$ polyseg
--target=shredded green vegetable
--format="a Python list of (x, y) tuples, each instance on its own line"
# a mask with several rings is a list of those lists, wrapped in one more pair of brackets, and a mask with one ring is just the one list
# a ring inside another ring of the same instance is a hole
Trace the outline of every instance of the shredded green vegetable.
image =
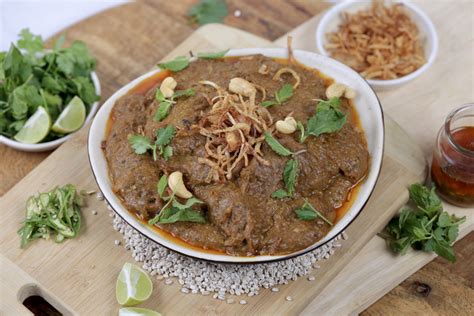
[(50, 239), (50, 238), (59, 243), (63, 241), (67, 238), (72, 238), (77, 236), (79, 232), (81, 224), (81, 215), (80, 210), (83, 205), (83, 197), (71, 183), (61, 187), (56, 187), (50, 191), (45, 193), (39, 193), (29, 198), (26, 203), (26, 217), (21, 228), (17, 231), (21, 238), (21, 248), (24, 248), (28, 242), (41, 238)]

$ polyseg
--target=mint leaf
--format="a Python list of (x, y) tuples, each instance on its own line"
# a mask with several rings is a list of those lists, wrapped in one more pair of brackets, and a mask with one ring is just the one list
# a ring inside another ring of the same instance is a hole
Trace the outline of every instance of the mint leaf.
[(441, 201), (438, 197), (435, 192), (435, 186), (430, 190), (426, 187), (418, 183), (415, 183), (410, 186), (409, 190), (410, 198), (417, 206), (420, 209), (429, 215), (430, 217), (435, 214), (441, 211), (442, 209)]
[(152, 148), (150, 140), (148, 137), (140, 135), (128, 135), (128, 141), (135, 153), (140, 155), (146, 153), (148, 149)]
[(153, 118), (154, 121), (159, 122), (166, 118), (169, 114), (172, 104), (173, 103), (167, 102), (161, 102), (160, 101), (159, 106)]
[(163, 216), (159, 218), (158, 223), (165, 224), (180, 222), (186, 222), (205, 223), (206, 221), (202, 214), (197, 211), (190, 209), (180, 209), (173, 207), (166, 212)]
[(283, 189), (279, 189), (275, 191), (274, 191), (271, 195), (272, 198), (276, 198), (280, 199), (288, 197), (290, 197), (290, 195)]
[(186, 209), (191, 207), (196, 204), (203, 204), (204, 202), (194, 197), (190, 197), (184, 204), (179, 203), (176, 199), (172, 202), (173, 207), (175, 207), (179, 209)]
[(340, 130), (346, 122), (348, 116), (339, 110), (340, 100), (339, 98), (333, 98), (328, 101), (320, 101), (317, 106), (315, 115), (311, 117), (308, 121), (307, 126), (307, 134), (318, 136), (324, 133), (332, 133)]
[(320, 218), (324, 221), (331, 226), (334, 224), (330, 221), (313, 207), (306, 198), (305, 202), (302, 207), (296, 210), (297, 217), (302, 220), (309, 221), (316, 220), (314, 219)]
[(159, 67), (164, 70), (170, 70), (174, 72), (177, 72), (182, 70), (188, 67), (189, 63), (189, 59), (187, 57), (183, 56), (179, 56), (177, 57), (171, 61), (163, 63), (158, 63), (158, 67)]
[(179, 90), (175, 91), (172, 97), (172, 101), (173, 100), (179, 97), (186, 96), (193, 96), (197, 93), (196, 92), (194, 89), (190, 88), (189, 89), (183, 90)]
[(284, 102), (288, 100), (293, 94), (293, 87), (289, 84), (285, 84), (280, 90), (276, 92), (275, 96), (275, 100), (268, 100), (261, 103), (261, 105), (265, 107), (269, 107), (275, 105), (280, 105)]
[(173, 150), (172, 146), (168, 145), (169, 146), (165, 146), (161, 152), (161, 154), (166, 162), (169, 158), (173, 155)]
[(265, 107), (268, 107), (279, 104), (275, 101), (271, 100), (267, 100), (265, 101), (264, 101), (260, 104)]
[(217, 52), (197, 53), (198, 58), (207, 59), (217, 59), (222, 58), (228, 53), (229, 49), (226, 50)]
[(295, 190), (296, 182), (299, 170), (299, 164), (297, 160), (295, 159), (291, 159), (286, 162), (283, 173), (283, 177), (285, 185), (286, 188), (289, 196), (293, 196)]
[(292, 85), (288, 84), (286, 84), (276, 93), (275, 98), (279, 105), (280, 104), (281, 104), (289, 99), (293, 94), (293, 89)]
[(162, 198), (165, 190), (167, 186), (168, 180), (168, 176), (167, 178), (166, 174), (162, 174), (164, 175), (162, 176), (157, 184), (157, 192), (160, 197), (161, 198)]
[(293, 153), (278, 142), (270, 133), (266, 132), (265, 133), (265, 140), (266, 142), (272, 149), (274, 151), (278, 154), (282, 156), (288, 156), (293, 154)]
[(192, 21), (201, 25), (212, 23), (221, 23), (228, 13), (227, 3), (223, 0), (200, 0), (198, 4), (194, 5), (188, 12), (188, 16), (191, 17)]

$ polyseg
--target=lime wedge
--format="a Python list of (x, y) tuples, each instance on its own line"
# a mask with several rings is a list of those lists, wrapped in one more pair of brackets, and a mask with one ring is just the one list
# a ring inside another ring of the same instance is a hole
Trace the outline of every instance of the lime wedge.
[(140, 268), (130, 263), (125, 263), (117, 279), (116, 286), (116, 297), (119, 304), (126, 306), (133, 306), (145, 301), (150, 297), (153, 289), (152, 281), (146, 272)]
[(15, 140), (22, 143), (30, 144), (34, 144), (38, 143), (44, 139), (50, 131), (51, 121), (50, 117), (47, 111), (43, 107), (39, 107), (36, 111), (26, 122), (22, 128), (14, 137)]
[(85, 120), (86, 116), (86, 108), (83, 102), (79, 97), (75, 96), (64, 109), (59, 116), (52, 126), (52, 130), (58, 133), (65, 134), (73, 132), (79, 129), (83, 124)]
[(161, 314), (155, 311), (149, 309), (143, 308), (129, 307), (127, 308), (121, 308), (119, 311), (119, 316), (161, 316)]

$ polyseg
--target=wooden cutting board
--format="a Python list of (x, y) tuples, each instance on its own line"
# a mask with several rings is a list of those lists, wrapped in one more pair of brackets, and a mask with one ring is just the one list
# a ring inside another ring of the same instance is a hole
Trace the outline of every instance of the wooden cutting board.
[[(115, 280), (124, 262), (133, 262), (130, 252), (114, 245), (114, 240), (121, 236), (113, 230), (107, 211), (102, 203), (90, 197), (88, 206), (84, 211), (84, 227), (79, 238), (59, 245), (46, 241), (40, 241), (23, 250), (19, 249), (19, 239), (15, 232), (24, 215), (24, 203), (28, 196), (60, 184), (73, 183), (82, 189), (93, 190), (97, 188), (89, 168), (86, 147), (87, 132), (83, 130), (70, 141), (63, 145), (20, 182), (0, 200), (2, 215), (0, 219), (0, 235), (2, 271), (0, 275), (2, 299), (0, 312), (6, 311), (10, 314), (24, 314), (25, 310), (18, 299), (25, 296), (17, 291), (40, 293), (61, 311), (74, 314), (95, 315), (116, 314), (119, 307), (114, 296)], [(413, 271), (413, 259), (427, 255), (422, 254), (401, 258), (392, 257), (373, 235), (381, 229), (407, 198), (407, 185), (416, 181), (421, 181), (425, 178), (426, 165), (423, 153), (398, 125), (386, 115), (386, 149), (383, 166), (379, 181), (372, 197), (362, 213), (347, 230), (349, 238), (338, 252), (313, 273), (318, 281), (308, 282), (304, 277), (281, 288), (277, 294), (264, 289), (258, 297), (246, 298), (248, 305), (231, 305), (201, 295), (181, 294), (178, 285), (168, 286), (154, 279), (155, 290), (151, 299), (140, 306), (151, 308), (166, 314), (292, 314), (303, 312), (325, 311), (329, 313), (337, 311), (332, 307), (353, 306), (352, 311), (368, 302), (367, 291), (352, 292), (356, 285), (375, 279), (388, 287), (393, 285), (394, 281)], [(272, 43), (247, 33), (221, 25), (208, 25), (199, 29), (164, 59), (187, 53), (189, 50), (200, 51), (224, 49), (230, 47), (254, 47), (271, 46)], [(386, 277), (382, 268), (398, 263), (402, 263), (391, 271), (393, 276)], [(469, 225), (463, 225), (461, 235), (472, 228), (472, 220)], [(284, 298), (290, 294), (295, 300), (288, 303)], [(372, 300), (380, 291), (380, 285), (377, 292), (370, 292)], [(92, 215), (91, 210), (99, 211), (99, 215)], [(336, 276), (344, 268), (343, 274)], [(329, 293), (325, 289), (334, 289)], [(364, 250), (358, 254), (365, 244)]]

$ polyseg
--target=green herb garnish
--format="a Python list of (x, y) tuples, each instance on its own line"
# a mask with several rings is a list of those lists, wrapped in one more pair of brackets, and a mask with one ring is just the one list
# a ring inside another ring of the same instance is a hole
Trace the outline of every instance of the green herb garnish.
[(197, 55), (198, 58), (207, 59), (217, 59), (222, 58), (226, 55), (229, 50), (229, 49), (226, 50), (218, 52), (199, 53)]
[(389, 222), (384, 231), (379, 235), (387, 240), (389, 247), (396, 253), (405, 254), (410, 247), (416, 250), (422, 250), (428, 252), (434, 252), (452, 262), (456, 260), (452, 245), (458, 236), (459, 229), (459, 225), (465, 221), (465, 217), (459, 218), (444, 211), (440, 200), (436, 194), (434, 186), (430, 191), (427, 187), (417, 183), (410, 186), (409, 190), (410, 196), (410, 200), (415, 204), (416, 209), (408, 207), (403, 208), (400, 214)]
[(340, 130), (346, 122), (347, 118), (347, 114), (344, 114), (340, 109), (340, 98), (334, 97), (327, 101), (319, 101), (316, 109), (316, 113), (308, 120), (306, 130), (305, 132), (304, 127), (302, 124), (297, 125), (300, 130), (300, 142), (304, 142), (309, 135), (318, 136), (324, 133), (332, 133)]
[(264, 133), (266, 143), (278, 154), (282, 156), (288, 156), (293, 154), (293, 152), (292, 152), (285, 147), (269, 133), (267, 132)]
[(184, 90), (179, 90), (175, 92), (172, 97), (168, 99), (164, 97), (163, 93), (158, 88), (156, 92), (155, 97), (159, 104), (158, 108), (154, 116), (153, 120), (158, 122), (163, 120), (168, 116), (172, 106), (175, 102), (174, 100), (179, 97), (184, 96), (194, 96), (196, 92), (192, 88)]
[[(62, 48), (64, 35), (55, 43), (53, 51), (46, 51), (41, 37), (34, 35), (27, 29), (23, 29), (19, 34), (20, 38), (16, 47), (13, 43), (8, 52), (0, 52), (0, 135), (12, 138), (23, 126), (28, 118), (35, 113), (39, 106), (44, 107), (54, 122), (65, 107), (73, 97), (78, 96), (85, 104), (88, 111), (91, 104), (98, 100), (91, 77), (91, 73), (95, 67), (95, 61), (90, 55), (84, 43), (76, 41), (68, 48)], [(52, 140), (60, 136), (51, 131), (45, 140)]]
[(205, 223), (205, 219), (201, 213), (191, 208), (196, 204), (202, 204), (203, 202), (198, 199), (194, 197), (187, 199), (184, 203), (180, 203), (176, 198), (174, 194), (168, 196), (164, 196), (164, 194), (167, 184), (168, 177), (164, 174), (160, 179), (157, 185), (157, 191), (160, 197), (167, 202), (155, 217), (149, 220), (148, 222), (151, 226), (157, 223), (164, 224), (173, 223), (181, 221), (184, 222), (188, 222)]
[(161, 155), (166, 161), (172, 156), (173, 152), (172, 147), (170, 144), (176, 132), (174, 126), (169, 125), (164, 128), (159, 129), (156, 134), (156, 139), (153, 144), (148, 137), (141, 135), (129, 135), (128, 138), (129, 143), (136, 154), (145, 154), (148, 150), (152, 150), (153, 158), (156, 162), (158, 155)]
[(285, 84), (275, 95), (275, 99), (273, 100), (268, 100), (261, 103), (261, 105), (265, 107), (269, 107), (275, 105), (280, 105), (282, 104), (290, 98), (293, 94), (293, 89), (292, 85), (288, 84)]
[(175, 72), (181, 71), (182, 70), (188, 67), (189, 63), (189, 59), (187, 57), (183, 56), (179, 56), (177, 57), (171, 61), (163, 63), (158, 63), (158, 67), (159, 67), (164, 70), (169, 70)]
[(61, 187), (57, 187), (50, 191), (45, 193), (40, 193), (28, 199), (26, 205), (26, 218), (18, 232), (21, 237), (21, 248), (25, 247), (28, 242), (40, 238), (48, 239), (53, 237), (55, 242), (61, 242), (66, 238), (72, 238), (77, 236), (79, 232), (81, 224), (81, 217), (80, 210), (83, 203), (82, 197), (73, 185), (69, 184)]
[(211, 23), (218, 23), (222, 22), (224, 18), (228, 15), (228, 8), (226, 2), (223, 0), (200, 0), (198, 4), (194, 5), (188, 12), (188, 16), (190, 16), (193, 22), (197, 23), (200, 25)]
[(324, 221), (331, 226), (334, 224), (330, 221), (313, 207), (306, 198), (305, 202), (302, 207), (296, 210), (297, 217), (302, 220), (309, 221), (316, 220), (314, 219), (320, 218)]
[(292, 197), (294, 193), (298, 174), (299, 170), (299, 161), (295, 159), (291, 159), (286, 162), (283, 173), (283, 179), (285, 186), (286, 190), (280, 189), (272, 193), (271, 197), (275, 198), (279, 198)]

